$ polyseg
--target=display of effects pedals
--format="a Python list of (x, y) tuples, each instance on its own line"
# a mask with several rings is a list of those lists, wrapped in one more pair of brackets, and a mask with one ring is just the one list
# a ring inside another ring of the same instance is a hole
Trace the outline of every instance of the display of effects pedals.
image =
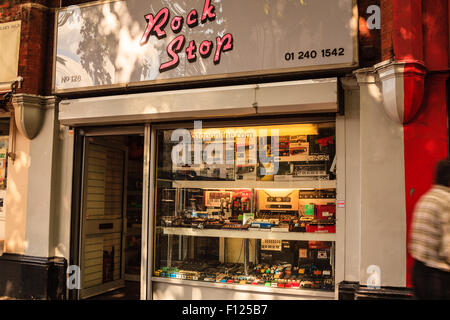
[(159, 222), (162, 227), (180, 227), (204, 229), (214, 229), (252, 231), (290, 232), (315, 232), (336, 233), (336, 206), (335, 202), (336, 194), (335, 189), (310, 190), (286, 189), (257, 189), (255, 202), (253, 193), (250, 189), (220, 190), (199, 190), (186, 195), (186, 209), (176, 211), (174, 207), (164, 207), (166, 214), (162, 216)]
[[(160, 221), (162, 226), (167, 227), (180, 227), (204, 229), (212, 229), (252, 231), (281, 232), (336, 233), (336, 205), (333, 203), (319, 205), (313, 204), (307, 204), (302, 207), (302, 215), (294, 214), (285, 210), (278, 211), (273, 209), (259, 212), (259, 217), (253, 219), (253, 214), (243, 212), (236, 218), (231, 217), (226, 218), (216, 215), (212, 215), (208, 211), (191, 213), (183, 216), (163, 216)], [(274, 202), (277, 203), (289, 203), (288, 196), (284, 198), (276, 199), (285, 202)], [(272, 202), (264, 201), (262, 205), (271, 207)]]
[[(176, 267), (162, 267), (154, 272), (154, 277), (160, 277), (186, 280), (210, 282), (227, 284), (257, 286), (275, 288), (306, 289), (314, 289), (328, 291), (334, 290), (334, 280), (333, 282), (331, 267), (320, 268), (313, 264), (294, 266), (293, 268), (291, 264), (277, 264), (273, 265), (267, 264), (259, 264), (253, 267), (249, 270), (248, 275), (244, 275), (242, 264), (215, 265), (208, 268), (194, 268), (195, 270), (191, 270), (182, 264)], [(216, 272), (211, 271), (216, 269)]]
[(322, 205), (308, 204), (304, 205), (303, 213), (304, 214), (297, 219), (294, 219), (289, 222), (289, 230), (290, 232), (327, 233), (336, 233), (336, 206), (333, 202), (328, 204)]

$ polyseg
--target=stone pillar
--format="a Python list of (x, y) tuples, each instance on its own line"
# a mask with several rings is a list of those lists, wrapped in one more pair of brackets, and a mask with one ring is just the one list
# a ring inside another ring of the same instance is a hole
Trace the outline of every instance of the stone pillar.
[(345, 233), (345, 259), (344, 278), (346, 281), (359, 282), (360, 277), (361, 227), (361, 198), (360, 193), (361, 189), (360, 144), (360, 97), (359, 86), (355, 77), (349, 76), (340, 79), (344, 90), (345, 112), (345, 192), (346, 196), (345, 203), (345, 230), (341, 230)]
[(391, 119), (384, 108), (382, 90), (376, 68), (360, 69), (355, 72), (360, 88), (360, 128), (361, 208), (361, 229), (360, 284), (365, 285), (371, 284), (373, 270), (379, 270), (380, 286), (404, 287), (406, 283), (406, 220), (405, 197), (405, 181), (403, 131), (403, 125)]
[[(44, 97), (32, 95), (28, 95), (19, 100), (25, 109), (33, 107), (32, 114), (41, 114), (42, 123), (39, 130), (32, 140), (26, 137), (13, 125), (11, 129), (11, 144), (14, 161), (10, 160), (8, 167), (8, 188), (6, 196), (5, 245), (6, 249), (4, 254), (0, 259), (0, 296), (30, 299), (59, 299), (65, 296), (65, 278), (66, 260), (62, 258), (54, 258), (54, 220), (56, 215), (55, 208), (59, 194), (55, 188), (58, 175), (59, 125), (57, 119), (57, 105), (54, 97)], [(20, 106), (15, 105), (16, 109)]]

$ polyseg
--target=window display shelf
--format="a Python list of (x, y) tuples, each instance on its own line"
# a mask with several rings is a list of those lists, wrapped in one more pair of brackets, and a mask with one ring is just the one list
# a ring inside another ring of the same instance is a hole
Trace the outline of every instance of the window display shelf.
[(215, 189), (256, 189), (260, 188), (273, 189), (279, 189), (286, 188), (299, 189), (304, 188), (325, 189), (336, 188), (336, 180), (306, 180), (274, 181), (253, 181), (249, 180), (247, 181), (243, 180), (231, 181), (207, 181), (185, 180), (172, 180), (173, 183), (172, 187), (177, 188), (192, 188)]
[(161, 227), (164, 234), (169, 235), (197, 236), (202, 237), (234, 238), (261, 239), (286, 240), (315, 241), (335, 241), (337, 236), (333, 233), (313, 233), (291, 232), (264, 231), (250, 230), (227, 230), (205, 229), (186, 228), (174, 227)]
[(183, 285), (199, 287), (219, 288), (243, 291), (253, 292), (257, 293), (258, 292), (266, 294), (268, 293), (288, 295), (305, 296), (328, 299), (335, 299), (335, 291), (328, 291), (312, 290), (300, 288), (293, 289), (289, 288), (273, 288), (262, 286), (234, 284), (228, 284), (213, 282), (197, 281), (177, 279), (169, 278), (155, 277), (153, 276), (151, 281), (156, 282), (165, 283), (175, 285)]
[(309, 155), (297, 154), (299, 155), (284, 156), (280, 156), (276, 158), (276, 161), (283, 162), (288, 162), (307, 161), (327, 161), (331, 160), (328, 154)]

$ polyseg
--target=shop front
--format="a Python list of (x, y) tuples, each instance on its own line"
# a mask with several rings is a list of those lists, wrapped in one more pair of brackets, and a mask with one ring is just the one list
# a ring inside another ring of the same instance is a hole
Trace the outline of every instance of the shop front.
[(431, 184), (434, 164), (448, 156), (448, 2), (405, 0), (269, 0), (199, 0), (187, 1), (91, 0), (33, 1), (29, 0), (0, 5), (0, 39), (9, 44), (0, 54), (0, 60), (7, 67), (0, 71), (0, 298), (49, 299), (329, 299), (411, 298), (412, 259), (407, 253), (409, 229), (415, 204)]
[[(369, 285), (404, 286), (406, 253), (403, 239), (405, 232), (404, 199), (386, 197), (389, 193), (401, 191), (404, 179), (400, 172), (403, 159), (395, 153), (376, 153), (383, 148), (395, 150), (400, 145), (401, 125), (391, 122), (379, 105), (380, 84), (373, 70), (364, 70), (351, 74), (358, 66), (357, 9), (353, 0), (312, 2), (294, 1), (192, 1), (188, 4), (160, 0), (149, 3), (127, 0), (68, 7), (59, 9), (55, 51), (54, 94), (62, 97), (58, 109), (58, 120), (73, 137), (74, 163), (62, 179), (73, 183), (72, 192), (67, 198), (71, 205), (70, 264), (80, 267), (81, 283), (79, 290), (71, 290), (73, 298), (89, 298), (136, 282), (141, 299), (337, 299), (339, 284), (345, 280)], [(389, 270), (379, 279), (371, 270)], [(379, 176), (367, 176), (367, 165)], [(387, 227), (395, 230), (375, 239)], [(384, 206), (398, 213), (390, 217)], [(392, 251), (380, 255), (380, 248), (388, 248)], [(373, 201), (383, 197), (384, 201), (377, 205)]]
[[(337, 114), (337, 78), (253, 85), (217, 87), (213, 90), (207, 89), (137, 94), (114, 97), (114, 101), (97, 98), (72, 100), (60, 103), (60, 121), (69, 125), (85, 120), (77, 118), (85, 115), (81, 110), (95, 106), (90, 121), (100, 121), (106, 112), (120, 109), (123, 119), (151, 117), (159, 120), (139, 126), (113, 126), (109, 129), (77, 128), (84, 153), (80, 159), (86, 175), (91, 175), (81, 185), (82, 205), (78, 210), (88, 215), (80, 218), (99, 227), (92, 234), (80, 235), (79, 241), (88, 245), (79, 259), (83, 275), (83, 264), (89, 268), (88, 277), (94, 277), (91, 256), (96, 256), (99, 265), (104, 264), (100, 253), (105, 250), (105, 231), (97, 230), (107, 224), (119, 238), (131, 224), (116, 220), (124, 229), (115, 227), (113, 218), (106, 215), (107, 199), (113, 190), (107, 191), (108, 164), (99, 167), (98, 158), (108, 158), (108, 151), (118, 155), (117, 144), (112, 147), (113, 137), (122, 136), (125, 140), (141, 132), (143, 148), (141, 174), (142, 219), (136, 226), (141, 228), (142, 259), (140, 275), (141, 297), (157, 299), (202, 299), (206, 297), (218, 299), (259, 298), (316, 298), (335, 299), (336, 284), (343, 280), (343, 227), (345, 208), (337, 207), (338, 199), (345, 199), (345, 191), (339, 179), (343, 159), (343, 117)], [(103, 291), (125, 283), (104, 280), (105, 276), (97, 272), (95, 285), (101, 291), (80, 289), (80, 298)], [(154, 110), (162, 110), (169, 100), (170, 105), (165, 114), (138, 114), (141, 110), (130, 106), (151, 103)], [(188, 117), (193, 111), (186, 110), (186, 100), (192, 108), (215, 116)], [(117, 242), (115, 270), (120, 270), (120, 241)], [(121, 172), (127, 165), (122, 161), (114, 172), (120, 181)], [(306, 114), (291, 115), (292, 108), (304, 109)], [(122, 205), (122, 212), (129, 216), (130, 206)], [(116, 199), (128, 199), (120, 191)], [(232, 120), (226, 107), (234, 109)], [(257, 103), (259, 114), (254, 107), (242, 107)], [(92, 201), (100, 195), (103, 202)], [(106, 209), (93, 209), (98, 204)], [(104, 143), (97, 141), (102, 135)], [(91, 157), (88, 152), (99, 154)]]

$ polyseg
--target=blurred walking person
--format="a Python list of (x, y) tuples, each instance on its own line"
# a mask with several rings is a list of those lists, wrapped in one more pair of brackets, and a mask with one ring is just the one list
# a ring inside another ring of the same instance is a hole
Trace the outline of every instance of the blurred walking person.
[(442, 160), (436, 165), (435, 179), (434, 184), (430, 190), (421, 197), (415, 207), (408, 251), (415, 260), (412, 278), (415, 294), (418, 299), (425, 299), (430, 300), (441, 299), (450, 299), (450, 160)]

